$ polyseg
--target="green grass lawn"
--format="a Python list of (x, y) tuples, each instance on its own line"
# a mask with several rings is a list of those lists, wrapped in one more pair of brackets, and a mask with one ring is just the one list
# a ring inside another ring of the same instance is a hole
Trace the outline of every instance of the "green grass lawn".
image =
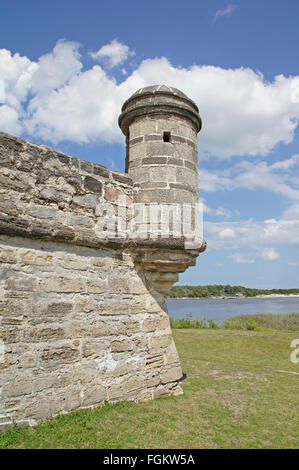
[(32, 428), (16, 428), (0, 434), (0, 448), (204, 448), (299, 448), (298, 411), (298, 395), (299, 365), (290, 362), (291, 340), (299, 337), (299, 331), (271, 330), (255, 331), (220, 329), (182, 329), (173, 331), (183, 370), (187, 377), (182, 383), (184, 392), (181, 396), (160, 398), (152, 402), (107, 404), (94, 410), (81, 410), (51, 419)]

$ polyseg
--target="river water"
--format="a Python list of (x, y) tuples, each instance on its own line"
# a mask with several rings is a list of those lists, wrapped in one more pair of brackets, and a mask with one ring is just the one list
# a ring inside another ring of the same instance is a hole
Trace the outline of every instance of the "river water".
[(221, 324), (225, 319), (239, 315), (265, 313), (299, 313), (299, 297), (278, 297), (276, 298), (247, 298), (225, 299), (167, 299), (167, 303), (169, 316), (176, 318), (182, 318), (191, 313), (193, 319), (212, 319)]

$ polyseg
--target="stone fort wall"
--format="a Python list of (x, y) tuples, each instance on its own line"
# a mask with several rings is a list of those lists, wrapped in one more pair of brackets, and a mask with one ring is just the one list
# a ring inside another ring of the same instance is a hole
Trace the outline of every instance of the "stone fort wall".
[(77, 408), (98, 405), (106, 401), (151, 399), (164, 394), (181, 392), (178, 382), (182, 375), (180, 364), (172, 337), (164, 298), (152, 286), (148, 275), (134, 261), (130, 247), (126, 248), (122, 240), (111, 241), (96, 237), (95, 226), (98, 220), (103, 218), (103, 211), (96, 212), (99, 203), (112, 203), (122, 197), (125, 204), (131, 204), (132, 182), (126, 175), (108, 170), (104, 167), (62, 154), (52, 149), (1, 133), (0, 140), (1, 173), (0, 182), (0, 336), (4, 349), (0, 364), (0, 428), (5, 429), (14, 423), (33, 423), (40, 419)]
[[(15, 424), (33, 424), (42, 419), (79, 408), (89, 407), (120, 400), (150, 400), (162, 395), (183, 393), (179, 383), (183, 374), (171, 332), (166, 305), (163, 295), (178, 278), (178, 273), (195, 264), (197, 255), (206, 248), (203, 238), (175, 235), (167, 230), (178, 221), (180, 227), (192, 226), (197, 216), (195, 206), (198, 199), (197, 160), (197, 133), (202, 125), (196, 105), (179, 90), (162, 85), (139, 90), (124, 104), (119, 122), (127, 141), (126, 173), (108, 170), (104, 166), (69, 156), (43, 145), (38, 145), (4, 133), (0, 133), (0, 431)], [(154, 236), (150, 236), (151, 224), (137, 217), (145, 211), (137, 208), (141, 202), (146, 212), (158, 207), (160, 221)], [(172, 214), (171, 224), (163, 220), (163, 202), (177, 203), (179, 211)], [(179, 208), (188, 202), (190, 218), (183, 217)], [(134, 220), (144, 236), (134, 236)]]

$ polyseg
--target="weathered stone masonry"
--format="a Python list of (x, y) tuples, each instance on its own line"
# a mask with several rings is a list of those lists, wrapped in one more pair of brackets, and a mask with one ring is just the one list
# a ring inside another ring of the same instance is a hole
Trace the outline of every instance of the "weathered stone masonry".
[[(177, 278), (177, 274), (195, 263), (196, 255), (206, 247), (203, 240), (197, 249), (186, 250), (183, 239), (132, 240), (128, 237), (101, 237), (96, 228), (111, 218), (111, 207), (120, 202), (127, 209), (152, 185), (143, 185), (134, 173), (143, 164), (133, 151), (133, 166), (129, 175), (109, 170), (101, 165), (68, 156), (48, 147), (32, 143), (0, 132), (0, 347), (0, 429), (6, 429), (14, 424), (33, 424), (38, 420), (77, 408), (96, 406), (106, 401), (129, 400), (149, 400), (164, 394), (181, 393), (180, 382), (182, 373), (176, 349), (172, 338), (165, 301), (160, 293), (168, 289)], [(157, 155), (146, 157), (145, 143), (165, 139), (165, 131), (171, 134), (174, 124), (180, 134), (180, 119), (184, 119), (183, 132), (190, 135), (181, 143), (192, 150), (167, 165), (165, 149), (173, 151), (171, 142), (164, 145), (164, 159), (149, 161), (148, 183), (157, 183), (154, 170), (163, 162), (163, 181), (174, 196), (177, 190), (196, 201), (196, 185), (187, 170), (195, 164), (195, 148), (186, 139), (192, 140), (198, 131), (187, 116), (175, 115), (172, 111), (159, 109), (159, 116), (170, 124), (165, 130), (157, 129), (158, 115), (150, 115), (144, 102), (144, 112), (131, 122), (142, 133), (142, 126), (155, 122), (155, 138), (149, 138), (147, 132), (138, 142), (143, 144), (140, 159), (153, 158)], [(145, 97), (157, 96), (167, 101), (179, 98), (189, 105), (187, 97), (181, 99), (178, 91), (165, 87), (145, 88)], [(180, 181), (184, 176), (182, 169), (187, 171), (186, 176), (193, 189), (188, 193), (187, 184)], [(152, 202), (155, 193), (151, 193), (148, 202)], [(126, 158), (130, 168), (130, 153)], [(130, 212), (125, 211), (125, 223)], [(172, 174), (170, 182), (166, 171)]]

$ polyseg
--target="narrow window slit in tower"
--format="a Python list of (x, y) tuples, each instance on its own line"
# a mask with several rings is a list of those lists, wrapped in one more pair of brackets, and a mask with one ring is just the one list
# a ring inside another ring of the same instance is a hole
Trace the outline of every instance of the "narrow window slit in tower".
[(169, 132), (164, 132), (163, 135), (163, 141), (166, 142), (170, 142), (171, 140), (171, 133)]

